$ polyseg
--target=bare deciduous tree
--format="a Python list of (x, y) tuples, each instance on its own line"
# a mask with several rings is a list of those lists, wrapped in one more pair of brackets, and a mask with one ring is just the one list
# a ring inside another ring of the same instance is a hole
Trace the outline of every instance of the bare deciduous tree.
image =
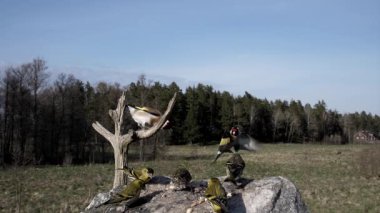
[(131, 143), (138, 141), (142, 139), (148, 138), (152, 136), (160, 130), (166, 121), (168, 116), (173, 108), (176, 97), (176, 92), (168, 104), (167, 108), (165, 112), (160, 118), (160, 119), (155, 125), (148, 129), (142, 129), (135, 131), (130, 129), (127, 134), (122, 134), (121, 129), (123, 122), (123, 117), (125, 106), (126, 106), (125, 93), (123, 93), (118, 102), (117, 108), (114, 110), (109, 110), (109, 114), (114, 122), (114, 134), (113, 134), (105, 128), (98, 122), (92, 124), (93, 128), (100, 134), (106, 138), (111, 144), (113, 148), (114, 152), (115, 166), (115, 173), (113, 186), (114, 188), (120, 185), (125, 184), (125, 180), (124, 175), (122, 170), (116, 170), (128, 165), (128, 148)]
[(38, 161), (41, 157), (41, 153), (39, 153), (42, 149), (42, 144), (40, 143), (44, 142), (38, 138), (39, 117), (38, 110), (39, 110), (38, 97), (38, 93), (40, 89), (49, 75), (46, 72), (47, 68), (46, 63), (44, 60), (38, 58), (33, 60), (33, 63), (29, 64), (28, 65), (30, 70), (28, 74), (28, 84), (31, 90), (32, 90), (33, 100), (33, 111), (32, 109), (33, 117), (33, 151), (35, 156), (35, 160)]

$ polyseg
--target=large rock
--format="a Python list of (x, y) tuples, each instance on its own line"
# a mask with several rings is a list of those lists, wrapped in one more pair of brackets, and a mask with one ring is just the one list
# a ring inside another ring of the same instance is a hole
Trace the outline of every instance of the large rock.
[(308, 212), (308, 209), (303, 201), (299, 192), (295, 185), (292, 182), (285, 178), (280, 176), (281, 177), (272, 177), (252, 182), (245, 186), (244, 191), (239, 195), (234, 197), (236, 199), (235, 203), (232, 196), (230, 204), (231, 204), (230, 208), (233, 212), (233, 210), (240, 210), (239, 207), (246, 211), (235, 211), (238, 212), (282, 212), (291, 213), (304, 212)]
[[(297, 213), (309, 212), (301, 197), (300, 193), (294, 184), (286, 178), (280, 176), (278, 177), (270, 177), (255, 181), (247, 179), (241, 179), (238, 187), (229, 182), (224, 182), (223, 185), (229, 195), (228, 202), (228, 206), (229, 212), (249, 213), (276, 212)], [(204, 202), (203, 194), (207, 186), (207, 180), (193, 181), (191, 184), (193, 188), (191, 191), (174, 191), (169, 189), (170, 178), (161, 176), (153, 177), (151, 183), (146, 185), (146, 189), (142, 192), (139, 199), (132, 204), (125, 202), (117, 204), (102, 205), (96, 208), (92, 208), (90, 204), (86, 212), (128, 212), (132, 213), (143, 212), (155, 212), (159, 213), (174, 212), (213, 212), (208, 202)], [(108, 198), (107, 193), (99, 193), (91, 203), (98, 203)]]

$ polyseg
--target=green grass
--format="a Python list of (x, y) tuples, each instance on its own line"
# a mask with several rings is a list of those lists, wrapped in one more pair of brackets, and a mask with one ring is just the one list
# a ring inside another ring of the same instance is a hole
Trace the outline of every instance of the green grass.
[[(246, 162), (246, 168), (243, 176), (258, 179), (270, 176), (283, 176), (293, 181), (300, 191), (311, 212), (380, 212), (380, 186), (379, 169), (368, 173), (362, 169), (364, 163), (379, 162), (380, 155), (370, 154), (371, 159), (364, 160), (366, 150), (380, 150), (380, 145), (322, 145), (279, 144), (275, 145), (263, 145), (261, 150), (255, 153), (241, 152), (243, 158)], [(114, 170), (112, 163), (102, 165), (96, 165), (61, 167), (57, 166), (9, 168), (5, 170), (0, 170), (0, 212), (78, 212), (84, 209), (94, 195), (99, 192), (107, 191), (112, 187)], [(224, 163), (230, 154), (223, 154), (216, 164), (210, 164), (218, 146), (169, 146), (160, 160), (143, 162), (145, 163), (132, 162), (131, 166), (147, 165), (155, 169), (155, 175), (170, 175), (178, 166), (183, 166), (189, 169), (194, 179), (204, 179), (213, 176), (220, 176), (225, 175)]]

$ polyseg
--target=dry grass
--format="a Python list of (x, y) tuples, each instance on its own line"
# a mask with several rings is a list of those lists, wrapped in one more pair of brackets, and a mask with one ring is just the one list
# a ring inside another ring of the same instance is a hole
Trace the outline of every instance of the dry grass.
[(358, 157), (358, 162), (360, 167), (360, 171), (362, 175), (368, 178), (376, 177), (380, 177), (380, 148), (379, 146), (375, 146), (373, 147), (367, 148), (361, 151)]
[[(300, 191), (311, 212), (380, 212), (380, 178), (372, 172), (379, 168), (378, 164), (371, 165), (372, 162), (379, 162), (380, 147), (375, 145), (312, 145), (280, 144), (276, 145), (264, 145), (258, 153), (240, 152), (247, 165), (243, 176), (258, 179), (269, 176), (283, 176), (288, 178), (296, 184)], [(40, 168), (11, 168), (0, 171), (0, 212), (78, 212), (84, 209), (88, 202), (96, 193), (109, 190), (113, 181), (113, 164), (78, 166), (66, 167), (56, 167), (52, 166)], [(223, 155), (216, 164), (210, 164), (216, 151), (216, 146), (201, 147), (197, 146), (172, 146), (167, 148), (167, 154), (157, 161), (148, 161), (143, 164), (154, 168), (156, 175), (170, 175), (176, 167), (183, 166), (189, 169), (195, 179), (200, 179), (224, 175), (225, 171), (224, 164), (229, 155)], [(133, 162), (132, 166), (142, 165), (137, 162)], [(371, 169), (363, 171), (364, 165)], [(371, 160), (362, 160), (369, 156)]]

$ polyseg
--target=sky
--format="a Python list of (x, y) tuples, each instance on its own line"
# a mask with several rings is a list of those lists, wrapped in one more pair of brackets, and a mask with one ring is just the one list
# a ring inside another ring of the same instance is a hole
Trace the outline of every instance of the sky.
[(313, 105), (320, 100), (325, 100), (328, 108), (343, 113), (359, 112), (364, 111), (380, 115), (380, 1), (376, 0), (223, 0), (112, 0), (108, 1), (100, 0), (0, 0), (0, 69), (29, 62), (38, 57), (46, 61), (53, 79), (59, 73), (74, 74), (76, 78), (96, 84), (101, 81), (126, 85), (137, 80), (139, 75), (145, 74), (147, 79), (167, 84), (174, 81), (185, 91), (188, 86), (195, 86), (199, 83), (210, 85), (216, 90), (229, 92), (236, 96), (241, 95), (246, 91), (258, 98), (289, 100), (299, 100), (304, 104), (309, 103)]

